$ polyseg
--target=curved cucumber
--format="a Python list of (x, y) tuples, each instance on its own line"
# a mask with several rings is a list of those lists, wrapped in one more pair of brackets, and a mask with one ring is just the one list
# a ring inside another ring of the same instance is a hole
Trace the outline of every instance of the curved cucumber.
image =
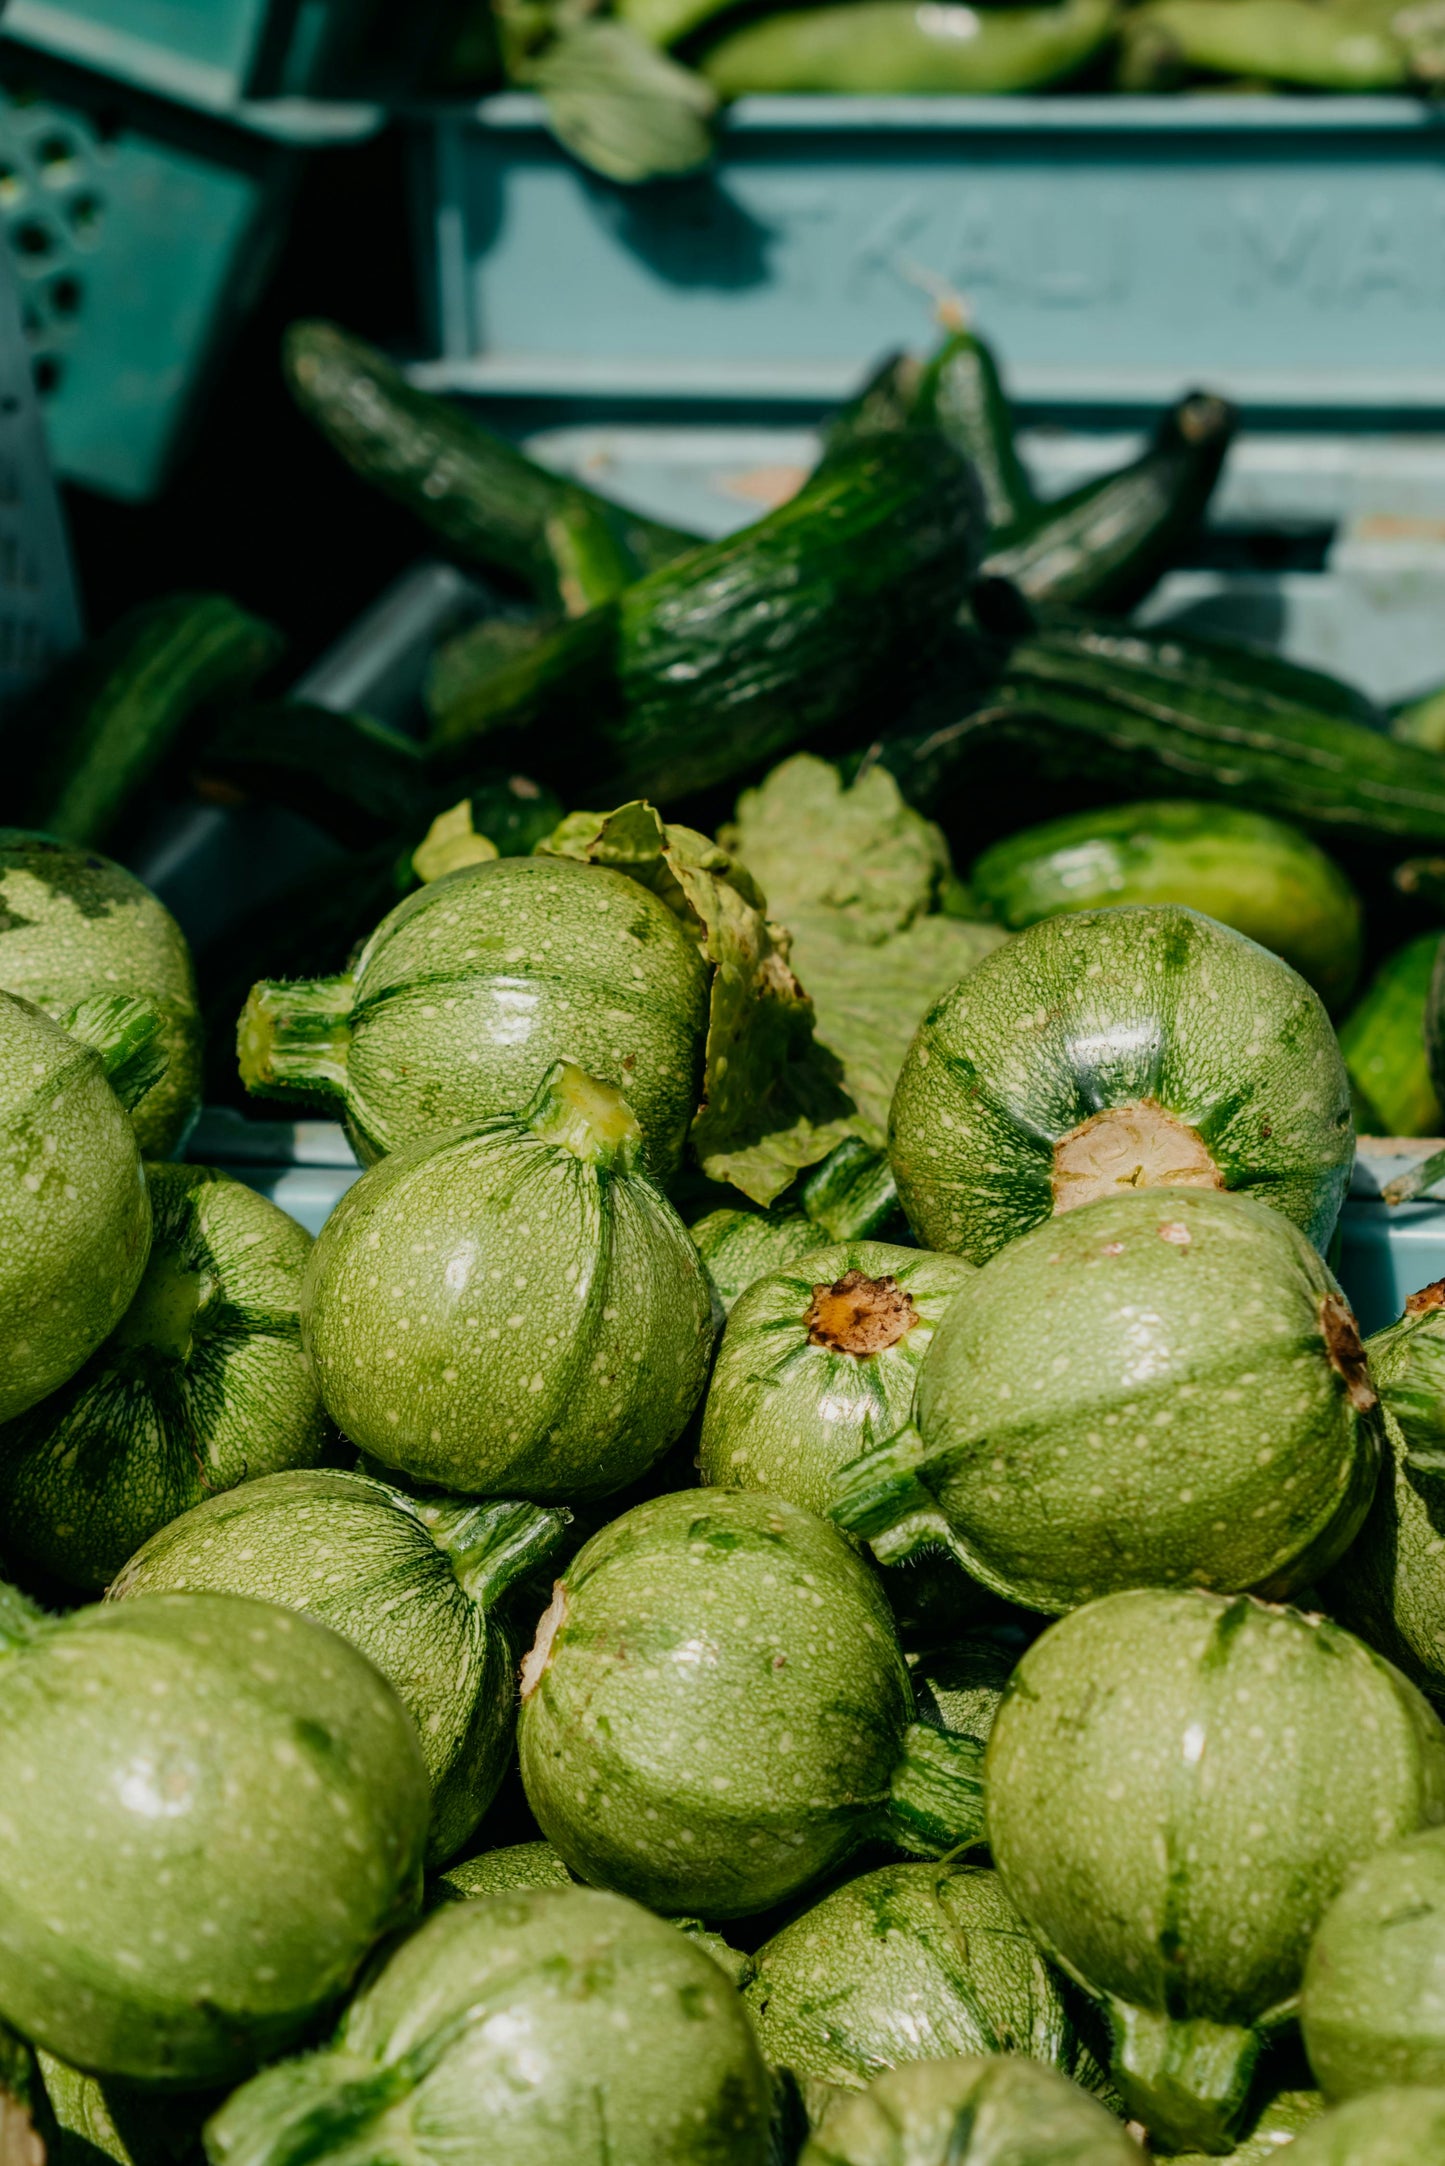
[(891, 94), (1008, 92), (1037, 88), (1074, 74), (1109, 39), (1116, 19), (1112, 0), (1060, 0), (1048, 6), (979, 9), (953, 4), (918, 6), (914, 0), (848, 0), (848, 4), (772, 14), (726, 35), (701, 58), (701, 71), (724, 98), (759, 93)]
[(1403, 1137), (1438, 1135), (1445, 1126), (1445, 1115), (1431, 1079), (1424, 1038), (1426, 1003), (1442, 935), (1433, 931), (1412, 940), (1385, 961), (1339, 1029), (1340, 1045), (1357, 1099), (1359, 1124), (1374, 1134)]
[(356, 474), (403, 504), (463, 559), (514, 575), (539, 596), (576, 614), (694, 544), (693, 537), (631, 513), (574, 482), (553, 475), (447, 401), (413, 387), (398, 369), (367, 343), (331, 323), (304, 320), (289, 327), (282, 353), (287, 381), (298, 403)]
[(1244, 809), (1191, 800), (1164, 800), (1077, 813), (1006, 838), (986, 850), (970, 871), (970, 885), (994, 917), (1013, 931), (1063, 912), (1129, 904), (1181, 903), (1246, 934), (1283, 957), (1332, 1005), (1348, 996), (1358, 972), (1362, 936), (1360, 900), (1332, 859), (1294, 828)]
[(1125, 16), (1122, 80), (1134, 91), (1171, 87), (1189, 73), (1255, 78), (1305, 89), (1359, 93), (1406, 88), (1413, 74), (1407, 45), (1393, 30), (1398, 9), (1353, 5), (1319, 5), (1316, 0), (1253, 0), (1244, 8), (1232, 0), (1153, 0)]
[(222, 595), (181, 594), (135, 609), (83, 654), (57, 694), (48, 695), (44, 748), (28, 791), (26, 823), (67, 842), (90, 843), (105, 839), (191, 717), (211, 701), (243, 691), (277, 658), (284, 644), (278, 632)]

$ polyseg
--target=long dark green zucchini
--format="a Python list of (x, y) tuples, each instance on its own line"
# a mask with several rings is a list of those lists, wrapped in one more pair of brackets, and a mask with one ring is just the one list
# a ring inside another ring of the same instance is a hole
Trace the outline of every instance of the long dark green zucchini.
[(418, 389), (368, 343), (325, 321), (301, 321), (289, 327), (282, 352), (287, 381), (303, 410), (357, 474), (404, 505), (460, 558), (520, 580), (539, 600), (577, 614), (695, 544), (693, 537), (629, 512), (579, 484), (552, 474), (449, 402)]
[(1150, 446), (1138, 460), (1043, 507), (1032, 507), (1009, 529), (993, 534), (984, 568), (987, 574), (1009, 578), (1029, 599), (1124, 613), (1139, 602), (1197, 532), (1237, 425), (1237, 412), (1225, 399), (1197, 391), (1178, 402), (1163, 416)]
[(977, 784), (990, 752), (1002, 748), (1041, 777), (1106, 785), (1131, 795), (1184, 793), (1246, 804), (1327, 834), (1438, 844), (1445, 840), (1445, 761), (1383, 734), (1371, 703), (1339, 681), (1247, 650), (1166, 633), (1143, 634), (1080, 618), (1042, 624), (1018, 640), (983, 703), (936, 728), (882, 740), (870, 755), (892, 771), (913, 803), (926, 808)]
[(436, 704), (435, 761), (442, 772), (465, 773), (485, 747), (583, 802), (598, 788), (668, 800), (722, 781), (825, 730), (867, 729), (872, 712), (892, 712), (935, 678), (956, 636), (954, 621), (972, 583), (986, 534), (979, 491), (968, 465), (933, 431), (863, 438), (826, 462), (794, 498), (742, 533), (695, 549), (509, 665), (468, 685), (450, 678), (447, 697)]
[(280, 654), (285, 643), (274, 627), (250, 615), (223, 595), (181, 594), (135, 609), (83, 652), (61, 682), (47, 687), (39, 757), (23, 799), (22, 823), (76, 844), (99, 843), (108, 836), (190, 719), (210, 703), (243, 693)]

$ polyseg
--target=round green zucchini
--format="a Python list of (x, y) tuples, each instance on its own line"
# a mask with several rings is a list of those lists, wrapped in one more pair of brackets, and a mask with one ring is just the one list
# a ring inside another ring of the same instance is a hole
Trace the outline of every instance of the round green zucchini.
[(1149, 1589), (1106, 1597), (1053, 1626), (1023, 1655), (992, 1730), (987, 1757), (989, 1839), (998, 1873), (1039, 1943), (1104, 2005), (1114, 2037), (1113, 2074), (1129, 2109), (1162, 2148), (1226, 2151), (1243, 2118), (1260, 2048), (1298, 1992), (1310, 1941), (1326, 1908), (1361, 1861), (1394, 1840), (1445, 1819), (1445, 1731), (1418, 1691), (1360, 1642), (1327, 1620), (1241, 1598)]
[(991, 915), (1014, 932), (1053, 915), (1115, 905), (1181, 904), (1237, 930), (1283, 958), (1310, 983), (1332, 1009), (1347, 999), (1357, 978), (1363, 946), (1360, 900), (1344, 874), (1318, 846), (1297, 829), (1258, 813), (1196, 800), (1161, 800), (1082, 811), (1004, 838), (982, 853), (969, 874), (970, 886)]
[(753, 1283), (734, 1306), (723, 1334), (704, 1408), (698, 1461), (704, 1481), (720, 1488), (763, 1489), (821, 1514), (828, 1510), (832, 1474), (872, 1445), (893, 1436), (910, 1418), (918, 1376), (941, 1321), (974, 1271), (964, 1260), (875, 1242), (811, 1248), (791, 1265)]
[(1312, 2072), (1331, 2102), (1398, 2084), (1445, 2088), (1445, 1829), (1431, 1828), (1374, 1855), (1359, 1868), (1324, 1914), (1309, 1950), (1300, 1999), (1301, 2026)]
[(0, 987), (29, 999), (59, 1022), (88, 996), (125, 993), (145, 999), (159, 1013), (166, 1070), (130, 1111), (143, 1158), (164, 1160), (180, 1149), (199, 1111), (203, 1060), (203, 1034), (193, 963), (181, 929), (164, 905), (132, 874), (101, 854), (22, 829), (0, 829)]
[(326, 1407), (346, 1435), (384, 1466), (455, 1492), (575, 1501), (606, 1496), (643, 1474), (683, 1429), (705, 1385), (715, 1326), (707, 1277), (683, 1224), (643, 1171), (640, 1126), (618, 1091), (559, 1062), (524, 1109), (396, 1152), (366, 1173), (340, 1200), (316, 1243), (301, 1300), (306, 1343)]
[(382, 920), (347, 975), (293, 983), (263, 982), (254, 987), (239, 1025), (240, 1076), (252, 1092), (337, 1103), (364, 1164), (424, 1137), (513, 1111), (526, 1102), (555, 1061), (571, 1061), (625, 1090), (641, 1124), (651, 1166), (660, 1179), (676, 1171), (697, 1102), (709, 992), (707, 965), (678, 917), (641, 884), (611, 869), (550, 856), (501, 859), (465, 867), (415, 891)]
[(154, 1535), (118, 1576), (109, 1598), (203, 1591), (249, 1595), (301, 1611), (345, 1636), (388, 1679), (415, 1722), (433, 1796), (427, 1862), (444, 1863), (470, 1837), (495, 1794), (511, 1758), (516, 1700), (513, 1648), (494, 1607), (515, 1580), (551, 1554), (568, 1517), (526, 1504), (419, 1502), (359, 1473), (312, 1471), (273, 1474), (195, 1507)]
[(0, 991), (0, 1421), (9, 1421), (66, 1381), (109, 1333), (134, 1297), (146, 1265), (152, 1233), (151, 1207), (132, 1122), (110, 1076), (124, 1084), (132, 1051), (149, 1049), (157, 1033), (156, 1017), (137, 1002), (118, 1001), (116, 1017), (97, 1032), (106, 1050), (77, 1038), (24, 999)]
[(1361, 1531), (1341, 1560), (1322, 1578), (1321, 1593), (1333, 1616), (1397, 1666), (1437, 1703), (1445, 1701), (1445, 1558), (1439, 1532), (1445, 1510), (1445, 1290), (1444, 1281), (1410, 1296), (1403, 1318), (1370, 1338), (1365, 1349), (1384, 1413), (1388, 1450), (1386, 1467)]
[(207, 2127), (211, 2166), (251, 2166), (304, 2158), (313, 2166), (403, 2157), (416, 2166), (620, 2166), (765, 2166), (771, 2106), (770, 2081), (739, 1996), (710, 1957), (669, 1924), (612, 1894), (584, 1888), (547, 1888), (445, 1905), (400, 1946), (349, 2007), (332, 2048), (267, 2071), (233, 2095)]
[(804, 2079), (810, 2104), (826, 2104), (834, 2088), (856, 2092), (887, 2068), (957, 2055), (1013, 2051), (1071, 2074), (1087, 2061), (1060, 1978), (1031, 1941), (997, 1874), (981, 1866), (944, 1862), (889, 1865), (844, 1882), (787, 1924), (760, 1948), (745, 1996), (766, 2056)]
[(574, 1877), (550, 1842), (538, 1841), (501, 1847), (463, 1860), (438, 1876), (432, 1891), (437, 1902), (455, 1902), (546, 1887), (575, 1885)]
[(1322, 1003), (1298, 974), (1242, 935), (1184, 908), (1161, 905), (1066, 914), (1032, 926), (986, 960), (924, 1017), (899, 1079), (890, 1117), (890, 1149), (901, 1200), (921, 1245), (982, 1261), (1032, 1226), (1125, 1187), (1179, 1185), (1247, 1191), (1287, 1215), (1323, 1250), (1333, 1230), (1354, 1163), (1349, 1080)]
[(561, 1577), (523, 1668), (519, 1740), (523, 1786), (540, 1827), (578, 1877), (632, 1894), (659, 1911), (722, 1918), (763, 1910), (806, 1886), (874, 1835), (935, 1853), (979, 1838), (979, 1746), (915, 1721), (910, 1679), (874, 1574), (834, 1530), (788, 1501), (751, 1492), (676, 1492), (638, 1505), (591, 1539)]
[(860, 2096), (838, 2100), (804, 2148), (798, 2166), (1144, 2166), (1144, 2154), (1124, 2127), (1105, 2108), (1055, 2071), (1009, 2052), (916, 2063), (883, 2072)]
[(1320, 2116), (1290, 2147), (1289, 2166), (1419, 2166), (1445, 2155), (1445, 2090), (1404, 2087), (1378, 2091), (1340, 2105)]
[(888, 1562), (916, 1544), (946, 1542), (967, 1572), (995, 1593), (1029, 1608), (1057, 1613), (1130, 1586), (1195, 1586), (1283, 1594), (1308, 1583), (1344, 1552), (1368, 1513), (1381, 1464), (1383, 1423), (1352, 1313), (1318, 1253), (1282, 1214), (1239, 1196), (1183, 1188), (1120, 1193), (1026, 1235), (992, 1258), (940, 1325), (918, 1381), (914, 1428), (834, 1476), (832, 1516)]
[(1339, 1028), (1339, 1043), (1356, 1096), (1357, 1121), (1369, 1133), (1388, 1136), (1436, 1136), (1445, 1125), (1445, 1116), (1432, 1081), (1424, 1041), (1425, 1011), (1441, 935), (1435, 931), (1411, 940), (1385, 960)]
[(298, 1301), (312, 1238), (277, 1206), (222, 1172), (194, 1165), (161, 1164), (148, 1169), (154, 1233), (144, 1276), (124, 1316), (88, 1361), (53, 1394), (0, 1428), (0, 1515), (9, 1552), (75, 1586), (101, 1590), (142, 1543), (209, 1495), (284, 1468), (316, 1464), (329, 1429), (301, 1343)]
[(387, 1683), (336, 1634), (276, 1606), (232, 1596), (189, 1594), (86, 1609), (60, 1619), (20, 1618), (0, 1667), (0, 1755), (15, 1775), (0, 1822), (0, 2011), (38, 2045), (84, 2070), (181, 2090), (231, 2082), (295, 2043), (346, 1991), (373, 1943), (406, 1919), (418, 1900), (428, 1804), (426, 1775), (411, 1720)]

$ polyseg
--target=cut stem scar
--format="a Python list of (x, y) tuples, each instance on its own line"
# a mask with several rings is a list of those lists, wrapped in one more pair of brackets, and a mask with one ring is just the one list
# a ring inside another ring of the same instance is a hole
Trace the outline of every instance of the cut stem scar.
[(814, 1285), (811, 1303), (803, 1318), (811, 1344), (864, 1358), (893, 1346), (919, 1321), (912, 1297), (890, 1275), (874, 1279), (855, 1268), (831, 1285)]
[(1051, 1180), (1055, 1214), (1081, 1207), (1123, 1189), (1183, 1185), (1222, 1190), (1226, 1185), (1218, 1164), (1195, 1129), (1152, 1100), (1140, 1100), (1105, 1108), (1077, 1126), (1055, 1144)]
[(1320, 1297), (1320, 1325), (1331, 1364), (1344, 1382), (1351, 1405), (1359, 1412), (1367, 1412), (1378, 1403), (1364, 1350), (1352, 1311), (1341, 1296), (1331, 1292)]
[(554, 1583), (552, 1600), (539, 1622), (534, 1642), (521, 1664), (520, 1677), (521, 1698), (525, 1701), (537, 1687), (550, 1664), (552, 1648), (557, 1633), (566, 1618), (567, 1602), (565, 1587), (560, 1580)]

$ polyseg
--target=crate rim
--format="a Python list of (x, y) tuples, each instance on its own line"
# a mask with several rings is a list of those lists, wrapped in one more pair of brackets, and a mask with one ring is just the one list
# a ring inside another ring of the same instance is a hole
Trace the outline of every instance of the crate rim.
[[(723, 111), (719, 121), (721, 139), (760, 133), (1034, 133), (1215, 135), (1326, 134), (1445, 135), (1445, 109), (1407, 95), (1266, 95), (1253, 98), (1208, 93), (1184, 96), (1060, 95), (950, 95), (840, 96), (821, 94), (743, 96)], [(546, 103), (535, 93), (510, 89), (478, 99), (408, 99), (398, 109), (412, 123), (472, 124), (501, 134), (547, 131)]]

